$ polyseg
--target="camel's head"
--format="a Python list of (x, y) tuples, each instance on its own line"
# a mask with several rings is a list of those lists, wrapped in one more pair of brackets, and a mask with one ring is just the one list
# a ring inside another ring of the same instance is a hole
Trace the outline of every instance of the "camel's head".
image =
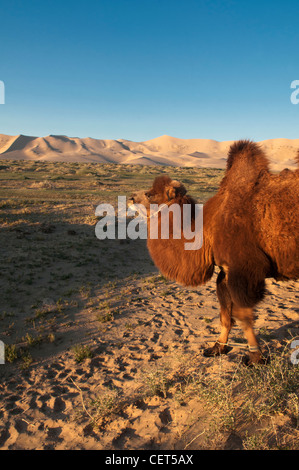
[(138, 191), (132, 194), (130, 199), (133, 204), (140, 204), (144, 205), (148, 209), (150, 206), (150, 204), (157, 204), (159, 205), (165, 203), (170, 204), (176, 200), (179, 196), (183, 196), (186, 194), (186, 190), (183, 184), (182, 184), (176, 180), (172, 180), (169, 176), (163, 175), (155, 178), (152, 188), (146, 191)]

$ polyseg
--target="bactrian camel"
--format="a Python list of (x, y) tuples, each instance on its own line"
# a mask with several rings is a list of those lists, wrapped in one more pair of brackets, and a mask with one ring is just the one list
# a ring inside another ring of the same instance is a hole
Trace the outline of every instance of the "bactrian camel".
[[(211, 356), (228, 353), (228, 337), (235, 320), (241, 323), (249, 349), (249, 364), (263, 362), (263, 357), (253, 327), (256, 306), (265, 296), (265, 279), (292, 280), (299, 279), (299, 169), (292, 171), (286, 169), (278, 174), (270, 173), (268, 159), (260, 146), (253, 142), (243, 140), (235, 143), (229, 149), (225, 174), (217, 193), (203, 205), (203, 243), (200, 249), (187, 251), (184, 246), (187, 241), (182, 233), (181, 239), (174, 239), (171, 232), (172, 212), (169, 212), (170, 222), (169, 239), (152, 238), (148, 235), (147, 246), (152, 259), (157, 267), (164, 276), (185, 286), (198, 286), (207, 282), (213, 275), (215, 266), (219, 267), (216, 290), (220, 306), (221, 333), (214, 345), (204, 351), (204, 355)], [(150, 204), (166, 205), (178, 204), (182, 209), (184, 204), (191, 204), (191, 212), (194, 216), (195, 200), (189, 196), (183, 184), (164, 175), (155, 179), (152, 188), (146, 191), (140, 191), (132, 195), (132, 202), (144, 205), (150, 215)], [(148, 216), (148, 234), (153, 220)], [(156, 217), (160, 218), (162, 213), (156, 212)], [(297, 158), (299, 164), (299, 152)]]

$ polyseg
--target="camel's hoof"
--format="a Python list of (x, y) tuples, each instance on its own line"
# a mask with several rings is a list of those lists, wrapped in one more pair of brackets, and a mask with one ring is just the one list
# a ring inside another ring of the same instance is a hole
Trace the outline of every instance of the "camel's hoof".
[(255, 365), (263, 365), (267, 363), (266, 359), (263, 357), (261, 352), (259, 351), (255, 351), (257, 352), (250, 352), (248, 357), (247, 355), (242, 358), (242, 361), (245, 366), (250, 367), (254, 366)]
[(207, 348), (204, 350), (203, 355), (206, 357), (213, 357), (223, 355), (228, 353), (228, 352), (232, 349), (224, 345), (220, 345), (220, 344), (216, 342), (213, 347)]

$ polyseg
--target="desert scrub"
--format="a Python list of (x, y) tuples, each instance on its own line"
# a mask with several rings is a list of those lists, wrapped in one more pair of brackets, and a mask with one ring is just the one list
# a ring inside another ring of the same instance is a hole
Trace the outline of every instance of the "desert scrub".
[(169, 377), (169, 372), (168, 368), (164, 367), (158, 367), (153, 370), (144, 370), (142, 373), (142, 380), (144, 384), (145, 391), (145, 395), (153, 396), (156, 395), (162, 396), (165, 398), (167, 397), (167, 393), (170, 387), (172, 382)]
[(41, 189), (54, 189), (55, 187), (55, 186), (52, 181), (46, 180), (42, 181), (36, 181), (30, 185), (30, 187), (36, 189), (34, 188)]
[(161, 274), (158, 274), (144, 280), (145, 283), (153, 284), (155, 285), (161, 283), (165, 284), (169, 284), (171, 282)]
[(105, 309), (109, 309), (111, 304), (110, 303), (109, 301), (101, 301), (103, 302), (99, 302), (99, 304), (97, 306), (98, 309), (101, 310)]
[(27, 322), (31, 322), (35, 320), (36, 319), (43, 319), (48, 316), (51, 315), (57, 315), (62, 314), (67, 307), (72, 307), (77, 306), (77, 302), (75, 301), (63, 300), (60, 298), (57, 302), (51, 301), (47, 302), (36, 308), (37, 304), (36, 304), (31, 307), (35, 310), (35, 315), (26, 319)]
[(20, 366), (21, 369), (24, 370), (28, 369), (32, 363), (33, 361), (33, 359), (31, 355), (28, 351), (22, 351), (22, 353), (21, 358), (22, 362)]
[(98, 322), (103, 323), (109, 322), (114, 320), (114, 316), (112, 312), (108, 311), (107, 312), (101, 313), (96, 316)]
[(111, 389), (104, 393), (96, 399), (91, 401), (90, 404), (92, 409), (91, 414), (94, 418), (94, 422), (96, 422), (100, 419), (116, 411), (119, 403), (119, 392), (115, 389)]
[(87, 285), (87, 286), (84, 285), (79, 288), (79, 292), (82, 298), (86, 300), (87, 299), (90, 297), (91, 291), (91, 287)]
[(207, 407), (213, 410), (214, 422), (209, 423), (211, 429), (216, 422), (217, 433), (224, 430), (229, 431), (233, 431), (235, 427), (237, 406), (234, 400), (234, 392), (235, 380), (234, 376), (229, 379), (223, 375), (220, 375), (216, 377), (207, 377), (203, 376), (195, 377), (193, 383), (191, 383), (191, 389), (193, 388), (198, 397), (204, 400)]
[[(299, 366), (290, 363), (288, 347), (283, 353), (279, 352), (271, 354), (267, 365), (257, 365), (252, 368), (241, 367), (239, 371), (238, 377), (242, 384), (244, 400), (244, 409), (251, 418), (260, 420), (264, 417), (270, 416), (276, 413), (284, 413), (292, 409), (298, 423), (298, 407), (295, 406), (299, 398)], [(294, 406), (290, 406), (291, 402)]]
[(10, 345), (5, 345), (5, 361), (12, 363), (18, 358), (18, 354), (16, 345), (14, 344)]
[(262, 430), (257, 433), (255, 433), (251, 435), (247, 432), (245, 433), (245, 437), (242, 441), (243, 449), (246, 450), (272, 450), (269, 446), (268, 440), (269, 434), (268, 430)]
[(36, 337), (33, 336), (28, 333), (27, 333), (25, 337), (23, 339), (27, 344), (28, 347), (33, 347), (40, 344), (43, 340), (43, 339), (42, 335), (39, 335)]
[(93, 354), (89, 346), (85, 345), (77, 345), (72, 348), (72, 349), (76, 362), (79, 363), (85, 360), (85, 359), (93, 357)]

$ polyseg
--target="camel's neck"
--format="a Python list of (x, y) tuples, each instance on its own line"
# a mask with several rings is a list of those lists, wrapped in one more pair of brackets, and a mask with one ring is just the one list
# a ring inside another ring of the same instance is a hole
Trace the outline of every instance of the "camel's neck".
[[(201, 249), (196, 244), (196, 238), (201, 235), (197, 233), (201, 228), (196, 225), (195, 214), (195, 201), (185, 198), (178, 203), (182, 213), (182, 208), (184, 204), (192, 204), (191, 211), (191, 232), (196, 233), (191, 244), (196, 249), (187, 249), (187, 245), (190, 248), (190, 239), (186, 238), (182, 230), (182, 216), (179, 223), (180, 235), (178, 239), (178, 231), (175, 232), (175, 228), (173, 212), (169, 210), (169, 237), (164, 239), (162, 235), (163, 231), (161, 226), (163, 222), (161, 212), (155, 220), (151, 219), (148, 225), (148, 236), (147, 245), (151, 256), (155, 264), (163, 275), (182, 284), (195, 286), (206, 282), (213, 274), (214, 267), (210, 236), (208, 230), (203, 229), (203, 239)], [(154, 238), (151, 229), (154, 222), (158, 225)], [(205, 225), (205, 209), (203, 217)], [(208, 221), (208, 212), (207, 215), (206, 222)]]

